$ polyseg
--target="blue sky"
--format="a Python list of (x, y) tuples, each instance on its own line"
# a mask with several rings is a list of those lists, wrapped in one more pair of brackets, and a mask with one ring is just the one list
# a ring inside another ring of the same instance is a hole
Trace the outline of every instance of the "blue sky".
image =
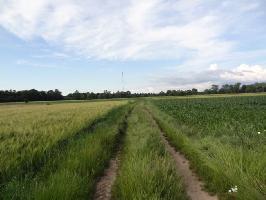
[(66, 93), (76, 90), (83, 91), (102, 91), (106, 89), (113, 91), (122, 90), (121, 72), (124, 72), (124, 88), (133, 92), (157, 92), (168, 89), (190, 89), (194, 87), (201, 89), (207, 88), (212, 84), (232, 83), (236, 82), (249, 83), (266, 81), (266, 1), (262, 0), (249, 1), (245, 0), (152, 0), (119, 0), (113, 1), (99, 0), (0, 0), (0, 89), (14, 89), (19, 90), (35, 88), (41, 90), (58, 89)]

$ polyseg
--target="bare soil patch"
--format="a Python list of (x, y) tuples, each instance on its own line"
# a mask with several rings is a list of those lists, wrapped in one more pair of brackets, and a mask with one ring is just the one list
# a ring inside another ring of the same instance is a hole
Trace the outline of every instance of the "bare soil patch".
[(96, 191), (94, 197), (95, 200), (110, 200), (111, 198), (112, 185), (114, 184), (118, 170), (120, 153), (120, 148), (114, 157), (112, 158), (109, 163), (109, 166), (106, 170), (105, 168), (104, 174), (97, 183), (96, 187)]
[(189, 160), (188, 160), (179, 152), (175, 151), (175, 150), (169, 143), (162, 132), (161, 131), (161, 136), (162, 140), (166, 147), (168, 151), (172, 156), (175, 161), (177, 169), (183, 180), (184, 184), (186, 188), (187, 195), (193, 200), (218, 200), (218, 198), (215, 194), (215, 196), (211, 196), (210, 194), (203, 190), (204, 183), (203, 182), (199, 180), (199, 178), (190, 168)]

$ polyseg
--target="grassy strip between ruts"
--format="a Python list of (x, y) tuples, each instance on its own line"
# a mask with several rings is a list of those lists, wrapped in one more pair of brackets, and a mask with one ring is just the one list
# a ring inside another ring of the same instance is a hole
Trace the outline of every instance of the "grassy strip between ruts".
[[(211, 155), (207, 156), (202, 152), (200, 150), (200, 143), (192, 140), (182, 132), (184, 128), (177, 124), (175, 119), (167, 114), (164, 113), (154, 106), (149, 104), (149, 110), (151, 110), (156, 120), (164, 132), (165, 132), (166, 136), (170, 142), (175, 148), (184, 153), (189, 160), (193, 167), (197, 172), (204, 180), (206, 185), (205, 185), (208, 190), (212, 192), (218, 193), (220, 199), (244, 199), (242, 200), (264, 199), (263, 194), (251, 187), (247, 187), (248, 183), (239, 178), (245, 175), (242, 171), (242, 175), (239, 168), (235, 169), (234, 168), (235, 165), (236, 167), (240, 159), (241, 158), (235, 157), (240, 153), (228, 145), (220, 143), (213, 138), (213, 144), (210, 148), (212, 149)], [(236, 185), (240, 186), (238, 193), (232, 194), (227, 193), (228, 189), (236, 184)], [(228, 161), (224, 160), (228, 158)], [(235, 172), (239, 170), (239, 173)], [(228, 162), (230, 166), (227, 165)], [(207, 143), (209, 145), (211, 144)]]
[(64, 150), (60, 152), (56, 152), (57, 154), (54, 159), (50, 160), (34, 178), (30, 177), (29, 179), (19, 180), (15, 180), (9, 184), (3, 196), (4, 199), (74, 199), (92, 199), (96, 180), (98, 176), (102, 173), (119, 141), (120, 137), (124, 133), (126, 126), (126, 119), (132, 105), (126, 105), (112, 110), (106, 117), (104, 120), (94, 125), (94, 130), (84, 130), (84, 132), (78, 139), (70, 141)]
[(172, 160), (161, 141), (159, 134), (160, 134), (160, 130), (149, 114), (142, 105), (137, 105), (128, 120), (128, 129), (125, 141), (125, 145), (121, 157), (121, 164), (115, 184), (113, 188), (113, 199), (124, 199), (128, 200), (133, 199), (135, 200), (140, 199), (150, 199), (154, 200), (159, 199), (187, 199), (180, 178), (177, 173)]

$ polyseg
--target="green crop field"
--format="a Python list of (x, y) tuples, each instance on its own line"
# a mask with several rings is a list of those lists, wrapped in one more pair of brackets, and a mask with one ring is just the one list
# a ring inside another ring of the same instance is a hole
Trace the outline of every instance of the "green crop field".
[[(178, 164), (174, 155), (163, 141), (164, 137), (175, 150), (183, 154), (192, 171), (203, 186), (202, 191), (207, 191), (208, 195), (216, 195), (219, 199), (262, 200), (266, 199), (266, 95), (242, 95), (208, 96), (201, 96), (183, 97), (143, 98), (130, 100), (120, 100), (63, 102), (6, 104), (0, 105), (0, 199), (60, 199), (64, 200), (89, 199), (99, 199), (94, 194), (100, 194), (101, 198), (133, 200), (138, 199), (181, 199), (189, 199), (191, 194), (187, 192), (188, 184), (184, 179), (184, 172), (179, 171)], [(117, 167), (112, 167), (111, 162), (115, 162)], [(236, 185), (238, 191), (232, 190)]]
[(1, 106), (0, 119), (0, 170), (1, 192), (2, 195), (16, 195), (18, 187), (20, 189), (24, 187), (21, 182), (25, 182), (24, 179), (31, 179), (34, 174), (39, 172), (44, 167), (52, 160), (56, 160), (57, 155), (64, 151), (64, 146), (68, 146), (71, 141), (76, 139), (80, 132), (84, 131), (109, 111), (113, 108), (120, 106), (126, 103), (126, 101), (107, 101), (104, 102), (56, 104), (50, 105), (43, 104), (23, 105), (7, 105)]
[(0, 0), (0, 200), (266, 200), (266, 0)]
[(237, 198), (242, 199), (264, 199), (266, 194), (266, 100), (266, 96), (249, 96), (241, 97), (206, 98), (199, 98), (167, 99), (153, 100), (153, 109), (156, 114), (157, 118), (172, 144), (186, 155), (193, 164), (193, 166), (204, 180), (206, 185), (209, 190), (220, 194), (221, 198), (229, 198), (228, 192), (231, 187), (238, 186)]

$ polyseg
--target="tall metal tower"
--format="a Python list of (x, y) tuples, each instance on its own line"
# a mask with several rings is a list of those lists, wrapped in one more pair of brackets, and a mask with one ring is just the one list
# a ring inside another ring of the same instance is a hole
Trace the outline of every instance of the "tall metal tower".
[(125, 88), (124, 87), (124, 73), (122, 71), (121, 82), (122, 86), (122, 90), (123, 92)]

